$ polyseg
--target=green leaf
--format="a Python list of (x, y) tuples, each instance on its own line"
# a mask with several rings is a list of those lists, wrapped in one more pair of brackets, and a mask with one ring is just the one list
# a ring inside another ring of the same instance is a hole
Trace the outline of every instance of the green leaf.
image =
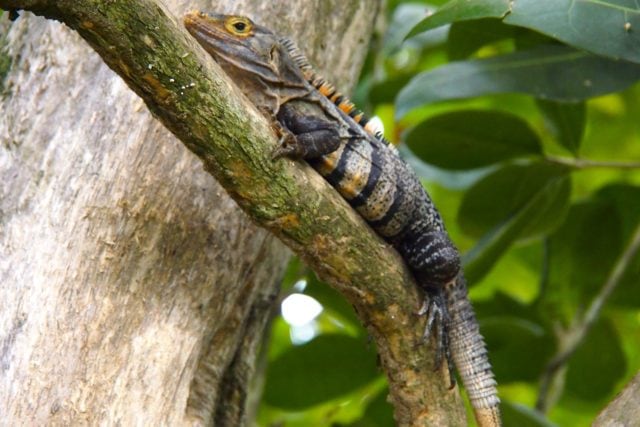
[(460, 227), (468, 234), (482, 237), (475, 247), (464, 255), (465, 273), (470, 282), (476, 282), (484, 276), (515, 240), (527, 239), (548, 233), (562, 223), (568, 207), (570, 191), (570, 182), (567, 168), (541, 163), (535, 163), (528, 165), (510, 165), (502, 168), (484, 178), (477, 183), (465, 194), (458, 215)]
[(304, 293), (316, 299), (323, 307), (326, 311), (339, 318), (341, 322), (349, 323), (351, 327), (361, 335), (366, 337), (366, 332), (362, 326), (353, 308), (341, 294), (325, 283), (319, 280), (315, 274), (311, 273), (307, 281), (307, 287), (305, 288)]
[(515, 28), (504, 24), (501, 20), (495, 19), (481, 19), (469, 21), (457, 22), (451, 25), (447, 41), (447, 53), (450, 60), (460, 60), (467, 57), (483, 46), (493, 43), (500, 40), (509, 38), (513, 36)]
[[(412, 27), (420, 21), (423, 16), (433, 13), (433, 6), (417, 3), (406, 3), (398, 6), (394, 11), (382, 44), (382, 52), (387, 55), (399, 47), (405, 40), (407, 34)], [(420, 39), (418, 37), (407, 42), (408, 44), (418, 48), (425, 44), (438, 44), (444, 42), (446, 36), (446, 32), (439, 34), (434, 34), (422, 35)]]
[(497, 291), (491, 299), (474, 302), (474, 309), (481, 323), (483, 318), (500, 317), (517, 317), (538, 324), (542, 322), (537, 311), (534, 306), (526, 305), (501, 291)]
[(505, 401), (501, 405), (503, 420), (503, 424), (506, 426), (531, 427), (555, 427), (556, 425), (544, 417), (544, 415), (536, 410), (520, 404)]
[(490, 58), (449, 63), (433, 70), (417, 74), (400, 92), (396, 100), (396, 116), (400, 119), (413, 109), (423, 105), (449, 99), (456, 99), (498, 93), (519, 93), (532, 95), (538, 98), (568, 102), (575, 102), (624, 89), (640, 78), (640, 65), (603, 58), (567, 47), (550, 45)]
[(640, 187), (632, 185), (619, 183), (614, 183), (601, 188), (596, 195), (599, 200), (607, 201), (613, 205), (618, 213), (623, 236), (625, 243), (629, 239), (640, 221)]
[(546, 361), (553, 352), (554, 348), (552, 337), (539, 325), (528, 320), (517, 317), (502, 316), (485, 319), (481, 323), (481, 331), (487, 343), (494, 372), (499, 383), (522, 381), (535, 381), (545, 367)]
[(412, 75), (410, 74), (403, 74), (378, 82), (373, 83), (369, 92), (368, 97), (369, 102), (373, 103), (374, 105), (388, 103), (392, 103), (397, 95), (402, 89), (411, 79)]
[(363, 415), (360, 419), (348, 425), (348, 427), (391, 427), (396, 425), (393, 414), (393, 408), (387, 399), (389, 392), (388, 388), (384, 388), (381, 392), (376, 395), (374, 399), (369, 402)]
[(441, 7), (433, 14), (425, 18), (412, 28), (406, 38), (412, 37), (418, 34), (452, 22), (459, 21), (493, 17), (497, 18), (504, 16), (509, 12), (511, 0), (486, 0), (480, 1), (458, 0), (452, 0)]
[(580, 146), (584, 133), (586, 121), (586, 106), (584, 102), (578, 103), (563, 103), (550, 101), (538, 100), (538, 106), (549, 122), (553, 130), (557, 137), (559, 143), (575, 155), (578, 155)]
[(631, 307), (637, 309), (640, 305), (640, 293), (637, 288), (640, 275), (640, 253), (637, 253), (630, 262), (617, 288), (614, 292), (611, 299), (612, 303), (622, 307)]
[(640, 4), (631, 0), (519, 0), (515, 1), (501, 0), (485, 0), (481, 1), (453, 0), (443, 6), (435, 13), (419, 22), (409, 33), (407, 37), (450, 23), (481, 18), (504, 18), (504, 23), (525, 27), (553, 37), (570, 45), (607, 57), (640, 63), (640, 12)]
[[(614, 206), (617, 213), (616, 219), (619, 219), (619, 225), (622, 237), (622, 245), (627, 245), (631, 238), (633, 233), (640, 222), (640, 187), (621, 184), (612, 184), (601, 189), (597, 195), (598, 199), (609, 202)], [(637, 253), (630, 263), (622, 278), (620, 283), (614, 292), (611, 297), (611, 302), (619, 306), (636, 308), (640, 306), (640, 293), (637, 288), (640, 275), (640, 253)]]
[[(525, 209), (537, 195), (547, 193), (550, 186), (554, 186), (558, 182), (565, 182), (568, 174), (568, 169), (561, 166), (540, 162), (523, 165), (518, 164), (505, 166), (488, 175), (474, 185), (464, 196), (458, 215), (458, 222), (463, 232), (474, 237), (484, 236), (496, 227), (515, 217)], [(551, 198), (555, 201), (549, 205), (538, 205), (536, 210), (537, 214), (531, 217), (535, 222), (528, 221), (526, 228), (522, 228), (521, 238), (525, 239), (537, 236), (548, 232), (557, 226), (558, 216), (562, 217), (561, 206), (557, 206), (556, 196)], [(560, 205), (564, 206), (568, 195), (563, 192)], [(553, 212), (542, 212), (543, 208), (554, 208)]]
[(518, 0), (513, 3), (512, 12), (504, 18), (505, 23), (526, 27), (551, 36), (566, 43), (589, 51), (594, 53), (616, 59), (623, 59), (640, 64), (640, 3), (631, 0)]
[(267, 403), (273, 406), (290, 410), (301, 410), (343, 395), (365, 385), (377, 377), (376, 353), (364, 339), (358, 339), (339, 334), (327, 334), (318, 337), (304, 345), (292, 348), (277, 357), (268, 367), (264, 398)]
[(607, 397), (613, 392), (617, 382), (625, 375), (627, 362), (617, 331), (609, 319), (601, 319), (594, 324), (584, 340), (570, 360), (566, 380), (567, 391), (573, 395), (585, 400), (598, 401)]
[(543, 295), (543, 304), (551, 317), (563, 319), (567, 323), (573, 319), (577, 310), (585, 306), (602, 287), (621, 249), (620, 220), (615, 208), (609, 203), (597, 200), (589, 200), (572, 206), (564, 223), (550, 238), (549, 249), (550, 262), (547, 288)]
[(292, 256), (289, 261), (286, 268), (284, 275), (281, 282), (281, 288), (283, 291), (287, 291), (291, 289), (297, 282), (303, 278), (302, 269), (302, 263), (299, 257), (295, 256)]
[(513, 39), (515, 51), (526, 51), (537, 47), (550, 45), (563, 46), (565, 45), (551, 37), (535, 31), (523, 28), (512, 27), (514, 31), (514, 37)]
[(538, 154), (542, 152), (539, 139), (525, 121), (514, 115), (497, 111), (475, 110), (461, 110), (432, 117), (420, 123), (407, 134), (406, 141), (411, 150), (425, 162), (447, 169), (472, 169), (527, 155)]
[(418, 177), (424, 180), (439, 184), (445, 188), (456, 190), (467, 189), (477, 181), (491, 172), (491, 168), (474, 169), (467, 171), (448, 171), (426, 163), (416, 156), (414, 152), (410, 150), (406, 144), (401, 144), (399, 148), (400, 155), (411, 167)]

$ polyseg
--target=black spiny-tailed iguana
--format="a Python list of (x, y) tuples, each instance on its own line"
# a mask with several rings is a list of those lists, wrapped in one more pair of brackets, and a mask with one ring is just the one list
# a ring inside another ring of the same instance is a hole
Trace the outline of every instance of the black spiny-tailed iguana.
[(500, 426), (499, 401), (485, 346), (467, 295), (465, 280), (460, 269), (459, 254), (447, 235), (440, 215), (416, 176), (382, 136), (372, 131), (364, 115), (330, 85), (317, 76), (307, 61), (290, 40), (279, 37), (245, 17), (207, 14), (193, 11), (184, 18), (186, 28), (221, 66), (254, 105), (280, 128), (282, 144), (274, 155), (304, 159), (321, 174), (372, 227), (375, 231), (398, 250), (426, 295), (421, 314), (427, 314), (425, 336), (437, 330), (437, 346), (436, 357), (439, 364), (444, 357), (449, 363), (449, 371), (453, 373), (452, 358), (460, 374), (471, 401), (479, 426)]

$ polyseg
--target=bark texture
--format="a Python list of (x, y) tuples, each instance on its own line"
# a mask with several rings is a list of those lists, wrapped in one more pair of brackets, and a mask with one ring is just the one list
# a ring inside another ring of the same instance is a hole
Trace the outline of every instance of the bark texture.
[[(4, 419), (27, 424), (141, 424), (146, 425), (196, 423), (239, 426), (245, 419), (247, 392), (264, 329), (289, 251), (269, 233), (255, 226), (203, 167), (201, 162), (151, 115), (146, 106), (79, 36), (65, 25), (26, 13), (10, 24), (5, 13), (0, 24), (0, 64), (11, 64), (7, 70), (0, 67), (0, 411)], [(228, 0), (214, 5), (205, 1), (190, 2), (189, 8), (245, 13), (299, 39), (306, 50), (323, 62), (339, 82), (353, 82), (361, 65), (376, 6), (375, 2), (302, 1), (274, 2)], [(161, 39), (155, 39), (156, 27), (138, 33), (162, 55)], [(175, 93), (194, 91), (176, 70), (171, 88)], [(165, 1), (177, 23), (185, 11), (184, 2)], [(320, 50), (346, 34), (355, 37), (339, 49)], [(96, 3), (95, 14), (109, 15), (108, 5)], [(149, 75), (145, 76), (149, 88), (162, 89)], [(113, 46), (112, 60), (127, 53)], [(90, 31), (93, 22), (75, 22)], [(156, 64), (149, 60), (145, 66), (150, 72)]]
[(593, 427), (618, 427), (637, 426), (640, 419), (640, 372), (634, 376), (634, 377), (613, 401), (608, 404), (602, 411), (594, 421)]

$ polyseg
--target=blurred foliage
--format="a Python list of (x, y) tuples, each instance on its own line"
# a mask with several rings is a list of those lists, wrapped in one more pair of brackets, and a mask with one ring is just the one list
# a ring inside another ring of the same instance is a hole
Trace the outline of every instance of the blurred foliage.
[[(442, 213), (451, 236), (463, 253), (474, 304), (497, 376), (506, 426), (587, 426), (640, 368), (640, 255), (634, 254), (609, 298), (602, 291), (640, 224), (640, 49), (640, 9), (636, 1), (576, 2), (569, 0), (509, 0), (407, 2), (388, 1), (387, 29), (373, 41), (355, 98), (361, 107), (382, 119), (387, 134), (418, 173)], [(288, 282), (307, 281), (305, 290), (286, 287), (284, 293), (303, 292), (317, 299), (325, 309), (314, 322), (317, 337), (305, 344), (292, 345), (290, 327), (279, 317), (274, 323), (265, 392), (257, 423), (267, 426), (394, 426), (383, 375), (376, 367), (375, 353), (349, 304), (297, 262), (288, 274)], [(585, 312), (595, 300), (605, 304), (560, 370), (548, 370), (550, 360), (568, 345), (571, 332), (585, 324)], [(546, 377), (551, 385), (546, 391), (539, 387)]]

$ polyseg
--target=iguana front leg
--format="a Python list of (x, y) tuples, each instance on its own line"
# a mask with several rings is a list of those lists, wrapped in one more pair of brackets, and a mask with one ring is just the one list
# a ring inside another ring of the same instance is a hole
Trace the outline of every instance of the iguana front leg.
[(284, 104), (281, 107), (276, 117), (279, 127), (278, 131), (281, 135), (280, 142), (280, 146), (274, 150), (273, 158), (287, 157), (307, 160), (317, 158), (323, 155), (333, 152), (337, 149), (344, 138), (340, 134), (336, 128), (335, 123), (310, 115), (301, 115), (291, 106)]

